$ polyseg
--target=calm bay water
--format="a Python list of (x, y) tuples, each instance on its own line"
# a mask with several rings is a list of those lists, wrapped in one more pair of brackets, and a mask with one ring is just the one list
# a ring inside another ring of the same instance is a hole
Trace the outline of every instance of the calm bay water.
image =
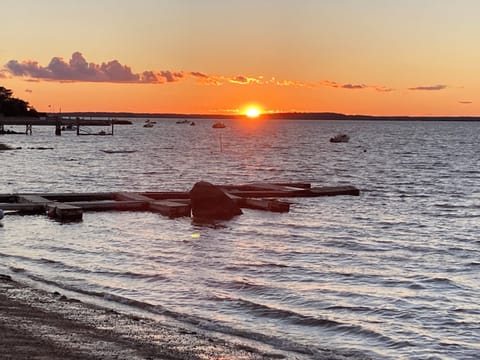
[[(22, 192), (145, 191), (189, 190), (198, 180), (235, 184), (257, 181), (310, 182), (315, 186), (348, 184), (361, 188), (361, 197), (295, 198), (289, 214), (278, 214), (249, 210), (218, 229), (194, 226), (189, 218), (172, 220), (150, 213), (85, 213), (83, 223), (61, 225), (43, 216), (6, 216), (0, 229), (0, 270), (115, 302), (122, 302), (214, 330), (258, 340), (315, 357), (319, 348), (354, 350), (376, 358), (409, 359), (476, 359), (480, 351), (480, 183), (479, 122), (441, 122), (229, 121), (225, 130), (211, 129), (212, 120), (198, 120), (196, 126), (181, 125), (172, 120), (158, 120), (154, 128), (142, 128), (143, 120), (133, 120), (135, 125), (115, 127), (115, 136), (76, 136), (74, 131), (55, 138), (53, 128), (34, 128), (33, 136), (13, 135), (0, 137), (0, 142), (23, 148), (19, 150), (1, 152), (0, 193)], [(328, 139), (340, 131), (352, 136), (348, 144), (330, 144)], [(138, 152), (109, 154), (100, 150), (134, 150)], [(39, 151), (35, 147), (53, 147)]]

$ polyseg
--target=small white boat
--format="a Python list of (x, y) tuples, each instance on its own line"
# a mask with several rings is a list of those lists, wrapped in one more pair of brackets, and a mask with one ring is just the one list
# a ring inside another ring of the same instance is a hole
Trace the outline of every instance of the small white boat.
[(349, 136), (345, 134), (338, 134), (331, 138), (330, 137), (330, 142), (335, 143), (339, 143), (343, 142), (345, 143), (349, 141)]

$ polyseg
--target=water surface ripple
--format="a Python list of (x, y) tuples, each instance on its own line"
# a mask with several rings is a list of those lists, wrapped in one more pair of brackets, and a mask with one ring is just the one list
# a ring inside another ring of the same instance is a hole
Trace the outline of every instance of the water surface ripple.
[[(171, 220), (152, 213), (85, 213), (83, 223), (61, 225), (43, 216), (7, 216), (0, 231), (0, 264), (2, 272), (9, 272), (91, 296), (122, 302), (204, 327), (270, 343), (315, 357), (318, 349), (328, 347), (365, 353), (375, 358), (408, 359), (476, 359), (480, 351), (480, 242), (477, 237), (480, 229), (479, 124), (474, 122), (288, 121), (227, 121), (227, 129), (212, 130), (212, 120), (197, 120), (197, 126), (178, 125), (173, 119), (158, 121), (154, 128), (142, 128), (143, 120), (136, 119), (133, 126), (117, 126), (115, 137), (81, 136), (66, 132), (55, 138), (52, 129), (34, 128), (33, 136), (3, 136), (0, 141), (23, 149), (1, 152), (0, 192), (166, 191), (189, 190), (196, 181), (204, 180), (216, 183), (245, 183), (254, 181), (309, 182), (316, 186), (349, 184), (361, 188), (361, 197), (293, 199), (290, 214), (277, 214), (250, 210), (219, 228), (199, 227), (187, 219)], [(351, 141), (345, 144), (331, 144), (327, 139), (339, 132), (349, 133)], [(138, 150), (132, 153), (105, 153), (101, 150)], [(31, 147), (54, 147), (46, 150), (36, 150)]]

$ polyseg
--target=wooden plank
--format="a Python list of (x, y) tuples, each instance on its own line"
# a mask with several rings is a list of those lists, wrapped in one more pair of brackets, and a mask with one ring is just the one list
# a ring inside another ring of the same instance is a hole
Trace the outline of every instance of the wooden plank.
[(0, 194), (0, 203), (5, 203), (16, 202), (17, 196), (18, 195), (10, 194)]
[(308, 183), (296, 183), (254, 183), (239, 185), (217, 185), (222, 188), (229, 191), (230, 190), (253, 191), (261, 189), (271, 189), (280, 190), (286, 188), (290, 188), (289, 190), (310, 189), (312, 184)]
[(141, 201), (146, 203), (144, 204), (150, 203), (148, 202), (155, 200), (151, 198), (140, 194), (141, 193), (127, 192), (118, 192), (113, 195), (114, 199), (118, 201)]
[(360, 194), (360, 190), (353, 186), (339, 186), (335, 187), (329, 187), (313, 188), (311, 189), (312, 195), (313, 196), (331, 196), (346, 195), (359, 196)]
[(10, 211), (14, 211), (27, 214), (45, 214), (46, 210), (46, 208), (44, 204), (31, 203), (0, 203), (0, 209)]
[(300, 188), (307, 189), (311, 188), (311, 184), (309, 183), (302, 183), (296, 182), (294, 183), (272, 183), (275, 185), (283, 186), (287, 187)]
[(56, 219), (62, 222), (73, 221), (81, 221), (83, 216), (83, 212), (82, 208), (68, 204), (62, 203), (53, 202), (47, 205), (47, 210), (48, 216)]
[(286, 202), (282, 202), (274, 199), (259, 199), (245, 198), (244, 206), (241, 207), (259, 210), (263, 210), (275, 212), (289, 212), (290, 207), (290, 203)]
[(240, 208), (246, 208), (258, 210), (262, 210), (276, 212), (288, 212), (290, 208), (290, 203), (286, 202), (282, 202), (275, 199), (257, 199), (240, 197), (227, 192), (226, 195), (232, 199)]
[(299, 191), (300, 189), (301, 188), (294, 187), (290, 187), (285, 185), (281, 185), (268, 183), (252, 183), (250, 186), (255, 190), (263, 190), (284, 191)]
[(242, 197), (257, 198), (271, 198), (294, 197), (299, 197), (303, 196), (307, 197), (312, 196), (309, 189), (302, 189), (294, 191), (272, 190), (254, 190), (250, 191), (230, 190), (228, 192), (234, 195)]
[(150, 211), (159, 213), (165, 216), (172, 218), (181, 217), (185, 216), (190, 217), (191, 215), (191, 208), (190, 204), (186, 204), (168, 200), (160, 200), (151, 202), (149, 207)]
[(326, 187), (306, 189), (296, 190), (291, 191), (283, 190), (285, 191), (275, 190), (255, 190), (251, 191), (229, 190), (231, 194), (243, 197), (256, 198), (271, 198), (294, 197), (313, 197), (326, 196), (349, 195), (358, 196), (360, 193), (359, 189), (358, 189), (353, 186), (334, 186), (330, 187)]
[(76, 206), (81, 208), (85, 211), (140, 211), (147, 210), (148, 206), (142, 201), (124, 201), (106, 200), (101, 201), (82, 201), (68, 202), (65, 204)]
[(52, 201), (41, 196), (35, 195), (28, 195), (24, 194), (26, 195), (19, 195), (17, 198), (17, 202), (20, 203), (29, 203), (42, 204), (45, 206)]
[(114, 195), (113, 193), (97, 192), (91, 193), (42, 193), (38, 194), (38, 195), (46, 198), (52, 200), (64, 202), (81, 201), (94, 201), (109, 200), (113, 200)]
[(138, 194), (146, 196), (155, 200), (162, 200), (183, 199), (190, 199), (190, 194), (191, 193), (187, 192), (171, 191), (173, 192), (142, 192)]

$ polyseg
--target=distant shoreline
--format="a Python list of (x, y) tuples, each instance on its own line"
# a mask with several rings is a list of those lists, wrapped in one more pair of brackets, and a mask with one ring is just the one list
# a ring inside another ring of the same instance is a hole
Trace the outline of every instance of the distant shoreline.
[[(260, 118), (265, 119), (288, 120), (358, 120), (381, 121), (480, 121), (480, 116), (383, 116), (361, 115), (348, 115), (339, 113), (323, 112), (310, 112), (302, 113), (292, 112), (290, 113), (282, 113), (262, 114)], [(245, 118), (245, 115), (211, 114), (190, 114), (168, 113), (141, 113), (119, 112), (64, 112), (61, 116), (74, 117), (105, 117), (112, 118), (117, 117), (140, 118), (171, 118), (194, 119), (200, 119), (204, 118), (211, 119), (240, 119)]]

